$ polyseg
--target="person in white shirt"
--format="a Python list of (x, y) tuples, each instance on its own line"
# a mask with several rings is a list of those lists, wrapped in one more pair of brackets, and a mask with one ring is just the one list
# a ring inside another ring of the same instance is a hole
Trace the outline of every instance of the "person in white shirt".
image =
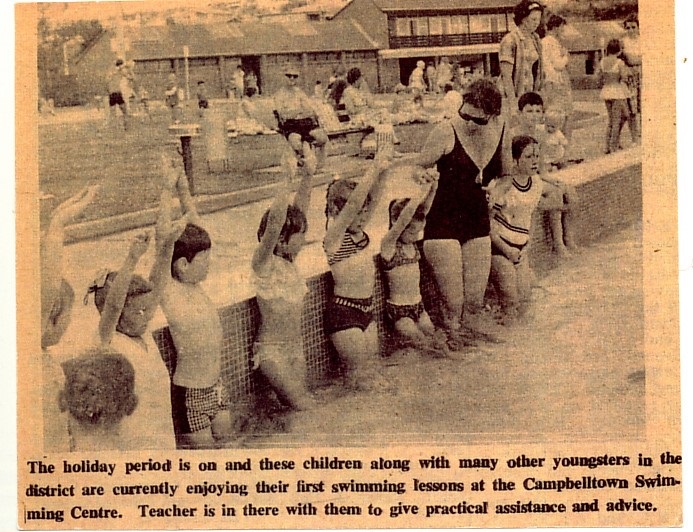
[(541, 40), (544, 65), (544, 84), (541, 92), (544, 102), (546, 111), (560, 112), (564, 117), (563, 123), (559, 127), (568, 141), (571, 135), (570, 118), (573, 108), (573, 101), (570, 77), (567, 70), (569, 55), (567, 50), (562, 41), (567, 22), (563, 17), (556, 15), (551, 15), (546, 26), (546, 36)]
[(442, 100), (440, 106), (441, 106), (444, 118), (448, 119), (456, 116), (462, 105), (462, 95), (458, 91), (454, 89), (452, 83), (448, 82), (444, 87), (445, 95)]

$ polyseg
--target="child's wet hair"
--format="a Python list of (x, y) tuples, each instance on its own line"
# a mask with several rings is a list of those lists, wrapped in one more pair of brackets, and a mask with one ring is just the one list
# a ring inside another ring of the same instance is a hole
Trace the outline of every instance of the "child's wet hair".
[(192, 262), (196, 255), (201, 252), (210, 249), (212, 244), (208, 232), (203, 228), (195, 224), (188, 223), (181, 235), (175, 243), (171, 263), (171, 274), (175, 279), (177, 276), (174, 266), (177, 260), (184, 257), (188, 263)]
[[(388, 208), (389, 216), (389, 228), (391, 228), (400, 217), (401, 213), (408, 204), (411, 198), (404, 198), (402, 199), (393, 199), (390, 203)], [(416, 210), (411, 220), (418, 219), (425, 219), (425, 214), (423, 205), (419, 205)]]
[(65, 380), (65, 385), (60, 397), (61, 409), (67, 410), (80, 425), (93, 427), (113, 425), (134, 411), (137, 403), (135, 392), (135, 371), (132, 365), (125, 357), (109, 348), (100, 347), (91, 350), (76, 358), (68, 360), (62, 364)]
[[(286, 218), (281, 231), (279, 239), (279, 243), (288, 243), (289, 239), (295, 234), (307, 232), (308, 227), (307, 218), (301, 209), (293, 205), (289, 205), (287, 209)], [(258, 240), (260, 242), (266, 231), (270, 212), (269, 208), (264, 214), (261, 220), (257, 233)]]
[[(326, 209), (325, 213), (327, 218), (337, 217), (347, 203), (349, 197), (358, 184), (354, 181), (338, 179), (332, 182), (328, 187), (326, 197)], [(362, 208), (368, 208), (372, 200), (371, 194), (369, 192)]]
[(539, 94), (535, 92), (526, 92), (519, 97), (518, 102), (518, 108), (521, 112), (527, 105), (541, 106), (543, 109), (544, 103), (543, 98)]
[[(113, 271), (106, 274), (102, 281), (95, 280), (89, 287), (87, 294), (94, 293), (94, 299), (95, 305), (99, 312), (102, 313), (110, 288), (118, 273)], [(128, 289), (126, 303), (129, 298), (152, 292), (153, 288), (150, 282), (138, 274), (134, 274), (131, 279)], [(85, 296), (85, 304), (87, 298)]]
[(522, 155), (527, 146), (534, 144), (538, 144), (537, 140), (531, 136), (525, 135), (521, 135), (519, 136), (515, 136), (512, 140), (512, 148), (511, 146), (513, 160), (518, 161)]

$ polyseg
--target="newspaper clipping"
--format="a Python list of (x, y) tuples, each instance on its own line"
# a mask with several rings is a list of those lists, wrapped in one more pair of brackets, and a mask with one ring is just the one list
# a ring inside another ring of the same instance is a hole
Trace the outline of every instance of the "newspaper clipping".
[(681, 526), (682, 519), (673, 2), (642, 0), (257, 0), (204, 2), (72, 2), (16, 4), (18, 523), (20, 529), (250, 529)]

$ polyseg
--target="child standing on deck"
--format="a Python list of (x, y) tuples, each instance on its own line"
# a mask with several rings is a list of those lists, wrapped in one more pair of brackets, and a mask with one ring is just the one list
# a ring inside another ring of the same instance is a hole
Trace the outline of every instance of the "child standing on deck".
[(527, 310), (531, 294), (531, 276), (525, 251), (528, 242), (532, 215), (542, 195), (543, 183), (539, 176), (540, 166), (540, 152), (538, 142), (531, 136), (515, 136), (512, 141), (512, 154), (515, 166), (513, 175), (504, 176), (491, 182), (489, 186), (489, 203), (491, 223), (492, 263), (491, 278), (500, 293), (501, 307), (504, 313), (504, 324), (508, 325)]
[(421, 349), (442, 352), (446, 350), (445, 340), (441, 341), (435, 337), (435, 328), (424, 307), (420, 291), (420, 274), (419, 263), (421, 256), (417, 244), (425, 225), (425, 218), (431, 207), (437, 188), (437, 172), (427, 171), (424, 176), (425, 182), (420, 188), (417, 195), (411, 198), (392, 200), (389, 206), (389, 219), (390, 229), (381, 242), (381, 263), (387, 278), (389, 293), (389, 297), (385, 304), (386, 317), (390, 326), (404, 342)]
[[(127, 437), (130, 450), (176, 449), (171, 410), (170, 381), (167, 369), (150, 332), (148, 326), (159, 303), (164, 280), (167, 274), (175, 241), (182, 230), (182, 226), (167, 224), (161, 215), (157, 224), (156, 239), (156, 255), (148, 281), (134, 273), (137, 263), (149, 246), (150, 237), (148, 233), (138, 234), (131, 244), (126, 260), (118, 272), (102, 272), (89, 288), (88, 293), (94, 293), (95, 304), (100, 313), (99, 332), (102, 346), (110, 346), (114, 351), (123, 355), (135, 369), (135, 392), (139, 398), (139, 405), (134, 414), (123, 420), (122, 431)], [(164, 207), (170, 201), (171, 191), (165, 186), (160, 199)]]
[(621, 45), (618, 39), (611, 39), (607, 45), (606, 55), (599, 64), (598, 72), (602, 87), (600, 94), (601, 99), (604, 100), (608, 115), (605, 154), (614, 153), (620, 149), (620, 138), (623, 126), (628, 120), (631, 133), (631, 137), (634, 143), (638, 142), (638, 129), (635, 123), (635, 117), (631, 114), (628, 104), (631, 93), (628, 83), (631, 75), (630, 69), (626, 65), (619, 57), (621, 53)]
[(326, 322), (327, 332), (342, 362), (346, 367), (346, 385), (351, 388), (368, 390), (379, 384), (374, 372), (378, 354), (378, 343), (376, 330), (369, 326), (372, 320), (375, 267), (368, 234), (364, 230), (383, 191), (384, 171), (390, 164), (385, 151), (380, 151), (376, 156), (374, 164), (358, 184), (344, 180), (336, 180), (328, 187), (326, 211), (327, 229), (323, 244), (334, 282), (334, 295), (327, 309)]
[(550, 229), (554, 251), (560, 258), (567, 258), (576, 247), (574, 239), (572, 223), (572, 212), (577, 202), (577, 194), (574, 188), (553, 177), (549, 178), (544, 170), (547, 151), (551, 149), (547, 144), (550, 140), (544, 120), (544, 105), (543, 100), (539, 94), (534, 92), (529, 92), (522, 95), (518, 100), (518, 105), (520, 113), (518, 126), (512, 129), (513, 137), (521, 135), (529, 136), (535, 139), (539, 145), (541, 176), (545, 198), (540, 207), (548, 212)]
[[(175, 425), (179, 448), (213, 448), (229, 439), (231, 432), (230, 397), (221, 377), (222, 328), (217, 309), (201, 285), (209, 274), (211, 240), (207, 232), (200, 224), (200, 219), (190, 193), (187, 178), (182, 170), (173, 166), (170, 161), (163, 161), (170, 189), (177, 188), (186, 224), (182, 234), (176, 241), (170, 262), (170, 274), (165, 281), (162, 300), (162, 309), (167, 319), (177, 354), (171, 394)], [(170, 209), (163, 216), (170, 216)]]
[(304, 244), (307, 225), (305, 213), (309, 205), (313, 178), (317, 164), (315, 156), (307, 142), (303, 145), (304, 161), (302, 168), (303, 176), (293, 202), (289, 204), (289, 189), (292, 178), (296, 175), (296, 158), (290, 151), (281, 158), (286, 180), (279, 186), (273, 203), (262, 219), (258, 231), (259, 245), (252, 258), (253, 281), (255, 286), (261, 317), (261, 323), (254, 346), (253, 365), (270, 385), (281, 402), (292, 409), (300, 410), (310, 407), (312, 399), (306, 389), (306, 362), (303, 350), (301, 331), (301, 319), (304, 297), (307, 292), (307, 286), (293, 261)]

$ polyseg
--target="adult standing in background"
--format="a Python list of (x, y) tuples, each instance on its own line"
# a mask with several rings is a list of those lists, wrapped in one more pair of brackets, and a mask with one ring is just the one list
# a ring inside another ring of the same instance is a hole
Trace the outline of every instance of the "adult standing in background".
[(511, 112), (517, 112), (517, 99), (526, 92), (539, 92), (543, 79), (543, 65), (541, 45), (540, 39), (536, 32), (542, 18), (544, 7), (538, 2), (534, 0), (522, 0), (515, 6), (513, 18), (517, 27), (507, 34), (500, 43), (499, 57), (501, 73), (501, 80), (506, 104)]
[(419, 60), (416, 64), (416, 68), (411, 73), (408, 82), (409, 89), (414, 97), (414, 102), (423, 107), (423, 100), (422, 96), (426, 86), (424, 80), (425, 61)]
[(127, 76), (126, 68), (122, 59), (118, 59), (115, 63), (115, 67), (110, 72), (107, 85), (109, 106), (109, 115), (113, 113), (113, 109), (116, 105), (122, 110), (124, 129), (128, 130), (128, 100), (130, 95), (129, 90), (130, 82)]
[(429, 61), (425, 71), (427, 84), (429, 93), (433, 94), (437, 93), (437, 78), (436, 80), (437, 74), (436, 67), (433, 61)]
[(447, 56), (443, 56), (438, 66), (436, 83), (438, 88), (438, 92), (443, 92), (447, 84), (453, 82), (453, 76), (452, 67)]
[(622, 40), (622, 54), (625, 64), (631, 69), (631, 76), (629, 81), (629, 85), (632, 95), (629, 101), (629, 111), (631, 115), (630, 125), (635, 128), (634, 138), (639, 139), (640, 135), (641, 93), (642, 58), (640, 45), (639, 22), (637, 14), (633, 13), (625, 19), (624, 23), (625, 34)]
[(254, 94), (259, 94), (258, 78), (254, 71), (250, 70), (245, 77), (245, 83), (244, 96), (247, 96), (248, 92), (248, 89), (254, 89)]
[(546, 35), (541, 41), (544, 64), (544, 85), (542, 91), (545, 110), (560, 113), (563, 117), (560, 129), (569, 142), (571, 136), (570, 119), (573, 109), (573, 100), (571, 82), (567, 69), (569, 54), (562, 41), (567, 22), (563, 17), (551, 14), (546, 25)]
[(238, 100), (240, 100), (243, 98), (245, 91), (245, 74), (243, 70), (241, 65), (237, 65), (236, 70), (233, 75), (234, 87), (235, 95)]

